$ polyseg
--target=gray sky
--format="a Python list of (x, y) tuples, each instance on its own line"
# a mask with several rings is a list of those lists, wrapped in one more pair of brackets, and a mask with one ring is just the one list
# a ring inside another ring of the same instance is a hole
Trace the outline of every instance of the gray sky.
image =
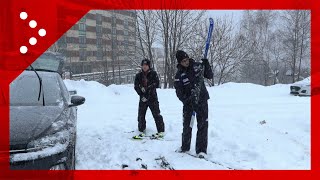
[(242, 10), (207, 10), (207, 12), (208, 16), (214, 19), (219, 18), (217, 17), (229, 16), (230, 18), (232, 17), (234, 21), (234, 23), (239, 24), (240, 20), (242, 16)]
[[(214, 20), (220, 17), (221, 19), (224, 16), (229, 16), (227, 17), (232, 18), (235, 25), (234, 27), (238, 27), (242, 16), (242, 10), (207, 10), (206, 12), (208, 17), (210, 17)], [(162, 48), (162, 45), (158, 42), (157, 41), (154, 45), (154, 47), (157, 47)]]

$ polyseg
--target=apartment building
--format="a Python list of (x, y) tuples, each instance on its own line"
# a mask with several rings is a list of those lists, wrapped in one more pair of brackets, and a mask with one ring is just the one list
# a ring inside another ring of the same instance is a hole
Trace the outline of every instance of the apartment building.
[(74, 75), (78, 74), (91, 73), (107, 72), (107, 78), (104, 73), (104, 78), (113, 81), (110, 83), (120, 83), (130, 76), (130, 82), (136, 70), (132, 68), (132, 58), (135, 58), (136, 46), (136, 12), (127, 10), (92, 10), (83, 17), (68, 31), (57, 41), (56, 46), (59, 52), (62, 52), (66, 57), (65, 70), (70, 72)]

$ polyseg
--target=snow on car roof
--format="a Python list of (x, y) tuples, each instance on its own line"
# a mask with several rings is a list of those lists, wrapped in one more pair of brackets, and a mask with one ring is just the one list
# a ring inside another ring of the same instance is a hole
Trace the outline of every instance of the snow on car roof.
[(292, 84), (296, 85), (305, 84), (310, 84), (311, 82), (311, 76), (308, 77), (300, 81), (298, 81)]

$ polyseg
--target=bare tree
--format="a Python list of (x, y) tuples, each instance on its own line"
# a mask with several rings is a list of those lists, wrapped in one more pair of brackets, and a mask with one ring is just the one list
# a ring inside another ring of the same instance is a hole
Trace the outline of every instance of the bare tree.
[(169, 61), (169, 49), (168, 45), (169, 39), (169, 11), (167, 10), (161, 10), (158, 12), (158, 16), (160, 20), (161, 26), (160, 24), (159, 31), (162, 31), (163, 44), (164, 50), (164, 56), (165, 54), (164, 61), (165, 62), (164, 69), (164, 88), (167, 88), (168, 71), (169, 73), (168, 67), (170, 66)]
[[(103, 83), (107, 85), (109, 85), (110, 81), (109, 83), (109, 77), (108, 60), (108, 48), (109, 50), (107, 43), (102, 43), (102, 60), (103, 76)], [(103, 39), (102, 41), (106, 42), (108, 40), (110, 41), (111, 39), (109, 33), (105, 32), (103, 32), (103, 36), (102, 34)]]
[(165, 67), (164, 86), (165, 88), (169, 87), (169, 88), (173, 87), (175, 68), (176, 63), (175, 52), (179, 49), (186, 47), (186, 43), (189, 38), (192, 38), (193, 31), (193, 26), (195, 26), (200, 19), (204, 16), (204, 11), (198, 11), (176, 10), (161, 10), (157, 12), (157, 16), (160, 22), (159, 30), (161, 33), (162, 43), (164, 48), (165, 60)]
[(190, 56), (195, 58), (198, 59), (202, 58), (205, 46), (208, 30), (209, 22), (207, 18), (200, 18), (192, 28), (191, 33), (192, 33), (191, 38), (186, 39), (184, 43), (184, 47), (186, 51), (187, 50)]
[(288, 10), (283, 13), (281, 17), (284, 23), (283, 24), (282, 33), (284, 49), (286, 52), (286, 57), (287, 61), (290, 65), (291, 69), (291, 74), (292, 82), (294, 82), (300, 78), (301, 66), (303, 59), (310, 60), (309, 53), (308, 53), (310, 46), (310, 11), (294, 10)]
[(270, 66), (272, 70), (269, 77), (272, 79), (273, 79), (273, 84), (281, 83), (279, 79), (281, 78), (280, 70), (282, 69), (284, 63), (286, 63), (282, 61), (283, 54), (281, 40), (281, 35), (278, 30), (277, 32), (275, 32), (271, 38), (272, 44), (273, 44), (270, 48), (270, 57), (273, 61)]
[(303, 59), (307, 59), (307, 66), (310, 65), (308, 60), (310, 60), (310, 11), (302, 11), (301, 27), (300, 27), (302, 30), (300, 35), (301, 37), (300, 51), (299, 55), (299, 59), (298, 74), (297, 78), (299, 81), (301, 74), (301, 68)]
[(308, 67), (310, 60), (310, 11), (305, 11), (291, 10), (289, 11), (244, 11), (242, 20), (241, 21), (240, 32), (247, 43), (245, 47), (241, 47), (242, 50), (248, 50), (249, 54), (245, 60), (241, 67), (241, 73), (242, 81), (256, 83), (265, 85), (274, 84), (280, 82), (285, 83), (289, 82), (285, 75), (291, 75), (291, 82), (294, 82), (301, 77), (302, 72), (307, 76)]
[(215, 75), (216, 82), (218, 85), (227, 81), (235, 78), (236, 73), (240, 65), (244, 59), (249, 53), (245, 51), (240, 51), (240, 47), (243, 47), (245, 42), (243, 38), (234, 30), (234, 24), (232, 18), (226, 17), (220, 18), (215, 20), (215, 28), (213, 34), (213, 38), (212, 42), (213, 44), (210, 49), (211, 64)]
[(248, 47), (244, 47), (244, 49), (248, 49), (250, 54), (246, 60), (242, 67), (242, 75), (244, 75), (248, 82), (251, 82), (265, 85), (269, 85), (274, 73), (278, 71), (272, 68), (271, 64), (273, 64), (275, 59), (273, 59), (272, 52), (273, 48), (275, 45), (273, 42), (276, 30), (274, 27), (276, 21), (277, 13), (269, 10), (267, 11), (245, 11), (244, 14), (243, 19), (241, 23), (241, 27), (240, 31), (244, 37), (247, 42)]
[(140, 10), (138, 11), (137, 12), (137, 26), (139, 41), (141, 48), (143, 54), (142, 55), (147, 58), (154, 64), (154, 61), (152, 49), (154, 43), (155, 43), (157, 31), (156, 33), (156, 27), (158, 20), (156, 16), (155, 11), (145, 10)]

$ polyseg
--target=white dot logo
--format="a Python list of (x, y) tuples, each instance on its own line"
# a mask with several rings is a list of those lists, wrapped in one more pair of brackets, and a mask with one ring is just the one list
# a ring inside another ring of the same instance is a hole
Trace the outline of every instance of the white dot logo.
[(20, 52), (23, 54), (26, 54), (28, 50), (29, 49), (25, 46), (21, 46), (20, 48)]
[[(32, 46), (36, 45), (38, 40), (38, 39), (33, 36), (29, 40), (29, 44)], [(26, 20), (28, 18), (28, 14), (27, 13), (23, 11), (24, 12), (20, 12), (20, 19), (22, 20)], [(30, 20), (29, 23), (29, 27), (32, 28), (36, 28), (37, 26), (37, 21), (34, 20)], [(43, 37), (46, 36), (46, 30), (42, 28), (41, 29), (39, 28), (38, 32), (39, 36)], [(21, 54), (25, 54), (29, 51), (28, 50), (27, 46), (21, 46), (20, 48), (20, 52)]]
[(37, 39), (33, 37), (32, 36), (29, 40), (30, 45), (35, 45), (37, 43)]
[(38, 34), (42, 37), (46, 35), (46, 30), (44, 29), (40, 29), (38, 32)]
[(23, 20), (27, 19), (28, 16), (26, 12), (21, 12), (20, 14), (20, 18)]
[(29, 23), (29, 25), (31, 28), (35, 28), (37, 26), (37, 22), (35, 20), (31, 20)]

